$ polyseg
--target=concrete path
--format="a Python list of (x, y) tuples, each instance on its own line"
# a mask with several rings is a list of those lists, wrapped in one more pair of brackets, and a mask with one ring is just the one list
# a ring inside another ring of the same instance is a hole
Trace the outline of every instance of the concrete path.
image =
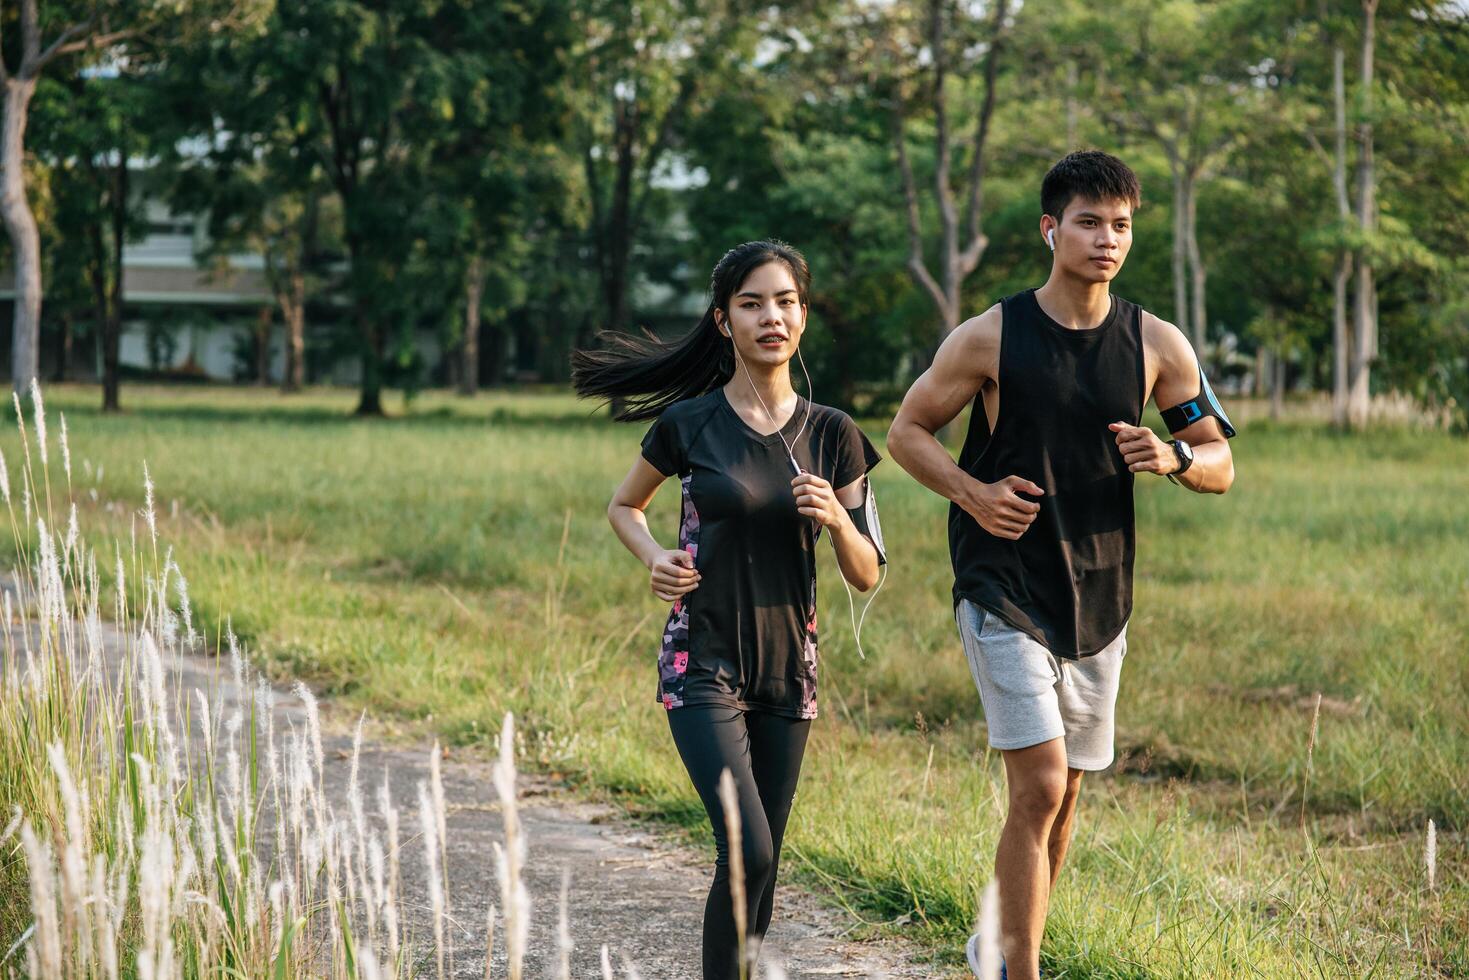
[[(699, 943), (704, 899), (713, 857), (630, 821), (613, 807), (586, 803), (544, 781), (522, 775), (522, 819), (529, 846), (527, 881), (534, 907), (526, 977), (556, 976), (558, 906), (563, 874), (569, 872), (573, 978), (600, 978), (600, 946), (609, 945), (618, 978), (625, 977), (624, 960), (645, 980), (699, 978)], [(498, 898), (492, 843), (504, 837), (489, 761), (454, 756), (443, 761), (442, 774), (447, 805), (448, 867), (454, 929), (454, 977), (485, 977), (485, 921), (489, 904)], [(781, 962), (789, 977), (949, 977), (969, 975), (929, 963), (913, 945), (892, 939), (858, 942), (849, 937), (854, 921), (800, 890), (782, 887), (763, 962)], [(361, 779), (371, 793), (388, 771), (395, 801), (402, 812), (402, 894), (404, 911), (422, 943), (431, 950), (426, 873), (420, 846), (407, 840), (417, 829), (417, 783), (429, 779), (429, 745), (405, 748), (374, 740), (369, 732), (361, 755)], [(354, 717), (322, 703), (326, 783), (334, 807), (345, 813)], [(172, 665), (182, 694), (192, 701), (195, 687), (213, 694), (217, 716), (239, 697), (226, 662), (193, 656)], [(294, 694), (276, 690), (276, 728), (305, 726), (306, 707)], [(494, 977), (505, 977), (503, 940), (496, 941)], [(108, 634), (108, 647), (120, 649), (120, 636)]]

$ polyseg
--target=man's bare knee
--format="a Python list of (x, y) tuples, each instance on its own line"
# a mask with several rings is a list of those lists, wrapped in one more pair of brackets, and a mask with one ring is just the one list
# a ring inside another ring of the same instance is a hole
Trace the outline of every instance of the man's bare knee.
[(1008, 750), (1004, 753), (1011, 818), (1021, 825), (1042, 834), (1047, 831), (1061, 809), (1071, 782), (1065, 760), (1064, 743), (1060, 738), (1019, 750)]
[(1067, 784), (1063, 774), (1047, 773), (1034, 773), (1018, 785), (1012, 785), (1010, 793), (1010, 812), (1030, 826), (1043, 825), (1048, 827), (1060, 812), (1066, 797)]

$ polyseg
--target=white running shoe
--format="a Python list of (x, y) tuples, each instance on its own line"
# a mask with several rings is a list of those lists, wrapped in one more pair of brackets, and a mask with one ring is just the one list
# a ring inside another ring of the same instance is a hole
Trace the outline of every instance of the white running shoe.
[[(965, 949), (967, 964), (976, 978), (983, 978), (981, 963), (980, 949), (981, 935), (977, 932), (970, 936)], [(1007, 980), (1007, 972), (1002, 959), (998, 976), (1002, 980)]]

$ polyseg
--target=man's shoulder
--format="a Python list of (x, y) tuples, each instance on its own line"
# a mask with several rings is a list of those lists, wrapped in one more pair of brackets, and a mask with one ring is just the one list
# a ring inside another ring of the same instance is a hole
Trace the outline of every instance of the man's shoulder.
[(1146, 310), (1139, 307), (1140, 324), (1142, 341), (1146, 349), (1164, 359), (1190, 361), (1194, 356), (1191, 343), (1181, 329), (1172, 323)]
[(1003, 324), (1004, 306), (1014, 297), (1007, 297), (980, 313), (960, 323), (953, 332), (960, 342), (966, 345), (997, 341)]

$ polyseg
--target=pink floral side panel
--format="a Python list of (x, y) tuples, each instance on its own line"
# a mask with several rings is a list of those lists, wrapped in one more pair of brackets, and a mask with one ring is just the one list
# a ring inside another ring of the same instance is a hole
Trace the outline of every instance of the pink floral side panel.
[(810, 593), (811, 601), (805, 624), (802, 651), (803, 669), (801, 673), (801, 718), (815, 718), (817, 714), (817, 699), (816, 695), (818, 662), (817, 655), (817, 634), (816, 580), (813, 573)]
[[(660, 685), (658, 698), (668, 710), (682, 706), (689, 655), (689, 612), (686, 598), (674, 601), (664, 632), (658, 660)], [(700, 522), (690, 491), (691, 474), (681, 479), (682, 501), (682, 515), (679, 533), (679, 548), (689, 553), (697, 563)]]

